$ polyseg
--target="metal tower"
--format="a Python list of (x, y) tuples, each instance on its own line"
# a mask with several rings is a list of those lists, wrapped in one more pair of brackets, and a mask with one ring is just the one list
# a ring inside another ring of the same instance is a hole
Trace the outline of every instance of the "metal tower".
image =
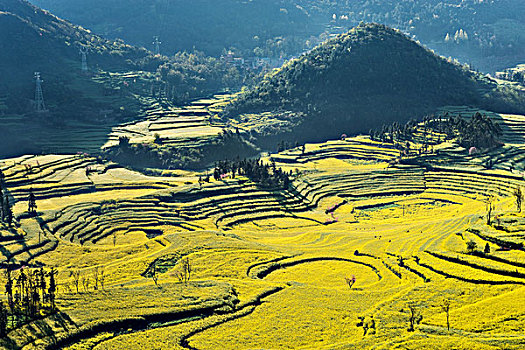
[(79, 51), (80, 56), (81, 54), (82, 60), (82, 64), (81, 68), (82, 72), (86, 73), (88, 71), (87, 60), (87, 49), (83, 48), (82, 47)]
[(45, 112), (48, 110), (46, 110), (43, 96), (42, 87), (43, 80), (41, 79), (40, 72), (36, 72), (34, 73), (36, 82), (35, 99), (35, 108), (36, 112)]
[(154, 36), (154, 40), (153, 43), (154, 47), (154, 51), (155, 55), (160, 55), (160, 47), (161, 43), (158, 36)]

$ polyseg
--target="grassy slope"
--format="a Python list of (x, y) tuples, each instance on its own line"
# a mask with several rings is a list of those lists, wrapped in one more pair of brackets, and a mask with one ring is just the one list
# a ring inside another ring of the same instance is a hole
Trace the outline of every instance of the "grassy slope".
[[(0, 162), (11, 194), (19, 200), (14, 209), (17, 216), (25, 211), (28, 188), (36, 192), (42, 226), (32, 218), (22, 218), (18, 232), (25, 232), (24, 243), (5, 239), (3, 253), (12, 252), (14, 261), (40, 262), (59, 268), (59, 307), (82, 329), (92, 329), (100, 322), (109, 322), (77, 346), (96, 345), (96, 349), (147, 348), (178, 349), (185, 338), (195, 348), (351, 348), (366, 349), (377, 343), (386, 349), (399, 345), (415, 349), (428, 349), (438, 343), (463, 349), (496, 349), (503, 344), (510, 349), (520, 349), (525, 341), (521, 331), (524, 320), (524, 308), (511, 302), (523, 290), (525, 253), (521, 250), (499, 251), (493, 238), (523, 242), (517, 235), (485, 224), (482, 218), (489, 193), (496, 196), (494, 214), (499, 214), (505, 229), (523, 227), (524, 216), (515, 212), (511, 191), (517, 185), (523, 185), (523, 179), (505, 170), (485, 171), (478, 161), (491, 153), (467, 158), (455, 168), (446, 167), (431, 169), (387, 165), (399, 155), (390, 145), (361, 137), (306, 146), (304, 153), (298, 148), (272, 156), (281, 168), (301, 171), (294, 181), (296, 190), (282, 195), (257, 187), (242, 178), (197, 185), (198, 173), (182, 172), (176, 177), (150, 177), (87, 157), (45, 156), (11, 159)], [(217, 304), (230, 298), (240, 299), (233, 312), (145, 330), (146, 326), (179, 319), (170, 312)], [(104, 267), (106, 274), (105, 290), (75, 293), (69, 272), (79, 270), (83, 277), (91, 278), (95, 266)], [(176, 283), (181, 257), (189, 257), (193, 267), (193, 282), (187, 286)], [(414, 333), (407, 331), (409, 302), (415, 302), (424, 318)], [(122, 334), (114, 320), (131, 316), (145, 318), (130, 334)], [(487, 258), (465, 253), (467, 241), (474, 240), (480, 250), (488, 243), (492, 251)], [(446, 332), (445, 317), (440, 307), (443, 298), (452, 299), (452, 332)], [(358, 316), (375, 319), (376, 331), (363, 337), (363, 329), (356, 325)], [(144, 274), (151, 264), (158, 264), (160, 291)], [(32, 331), (28, 328), (9, 334), (19, 344), (25, 343)], [(336, 224), (323, 225), (331, 216), (324, 210), (345, 200), (349, 201), (335, 209)], [(276, 287), (284, 288), (259, 304), (256, 297)], [(356, 275), (356, 285), (350, 290), (342, 277)], [(52, 329), (63, 336), (67, 332), (51, 319)], [(37, 246), (40, 229), (43, 241), (57, 244)], [(86, 176), (84, 169), (89, 166), (94, 171)], [(24, 164), (34, 166), (29, 174)], [(2, 228), (2, 236), (13, 235)], [(483, 310), (483, 320), (478, 319), (479, 310)], [(436, 161), (447, 156), (441, 152)]]

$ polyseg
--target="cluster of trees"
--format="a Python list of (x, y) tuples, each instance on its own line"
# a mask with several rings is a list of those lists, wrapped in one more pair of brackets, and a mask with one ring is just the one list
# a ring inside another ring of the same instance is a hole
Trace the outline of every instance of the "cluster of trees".
[(523, 85), (525, 85), (525, 64), (524, 66), (523, 64), (513, 68), (510, 68), (506, 69), (502, 72), (500, 72), (496, 73), (496, 76), (507, 80), (517, 82)]
[[(99, 34), (112, 38), (122, 38), (129, 42), (151, 48), (152, 36), (161, 35), (163, 52), (190, 51), (195, 47), (208, 55), (219, 56), (224, 48), (231, 48), (245, 56), (252, 54), (278, 57), (284, 53), (294, 55), (307, 48), (311, 37), (325, 37), (329, 34), (343, 31), (362, 22), (374, 22), (396, 27), (423, 42), (431, 44), (445, 56), (460, 56), (467, 61), (475, 60), (490, 70), (499, 65), (514, 61), (514, 57), (522, 57), (525, 40), (523, 14), (525, 10), (523, 2), (515, 0), (486, 1), (472, 0), (401, 0), (397, 1), (371, 0), (338, 1), (328, 0), (257, 0), (246, 2), (239, 0), (227, 0), (219, 3), (211, 0), (201, 0), (188, 3), (163, 0), (146, 3), (139, 0), (125, 1), (114, 1), (109, 5), (102, 0), (95, 0), (89, 14), (79, 10), (84, 4), (79, 0), (61, 2), (53, 0), (34, 0), (33, 2), (85, 26), (99, 29)], [(496, 56), (497, 60), (485, 60)]]
[[(421, 310), (421, 306), (413, 302), (409, 302), (407, 306), (408, 312), (409, 313), (408, 318), (408, 331), (411, 332), (415, 331), (415, 326), (420, 324), (423, 320), (423, 316)], [(440, 304), (441, 310), (445, 313), (446, 317), (446, 322), (447, 330), (450, 331), (450, 317), (451, 301), (445, 297)]]
[(202, 168), (214, 163), (215, 161), (225, 159), (232, 159), (255, 156), (259, 151), (238, 132), (226, 130), (215, 138), (206, 143), (199, 144), (192, 147), (181, 147), (173, 145), (164, 144), (162, 138), (158, 137), (153, 144), (131, 144), (129, 138), (124, 136), (119, 139), (119, 145), (111, 148), (107, 149), (105, 155), (116, 162), (138, 168), (156, 168), (175, 169), (184, 168), (197, 169)]
[[(180, 261), (179, 267), (175, 271), (170, 274), (176, 277), (180, 283), (188, 284), (191, 278), (191, 275), (193, 271), (193, 266), (188, 256)], [(152, 278), (152, 279), (156, 286), (158, 286), (159, 273), (165, 272), (165, 268), (161, 265), (157, 266), (159, 263), (159, 261), (154, 261), (149, 267), (143, 276)]]
[(290, 177), (292, 173), (288, 173), (281, 168), (277, 168), (274, 160), (270, 164), (266, 164), (259, 159), (245, 159), (241, 160), (229, 161), (228, 160), (217, 162), (213, 175), (215, 180), (219, 180), (230, 173), (233, 179), (237, 175), (243, 175), (247, 177), (251, 180), (263, 186), (270, 187), (278, 187), (284, 189), (288, 189), (290, 185)]
[(18, 270), (13, 270), (9, 265), (5, 271), (5, 280), (6, 278), (5, 292), (7, 296), (7, 307), (4, 302), (0, 301), (0, 337), (6, 336), (8, 330), (47, 314), (53, 313), (56, 309), (55, 301), (57, 293), (57, 283), (56, 279), (57, 271), (53, 268), (46, 272), (43, 268), (37, 269), (28, 269), (22, 268)]
[(450, 122), (446, 124), (448, 128), (444, 131), (449, 135), (455, 135), (459, 144), (466, 147), (489, 148), (499, 146), (502, 144), (499, 138), (502, 133), (500, 126), (492, 121), (489, 117), (483, 115), (478, 112), (471, 119), (466, 119), (459, 117), (447, 118)]
[(87, 273), (82, 274), (78, 269), (70, 271), (70, 277), (73, 279), (68, 283), (64, 283), (64, 288), (69, 292), (75, 292), (78, 294), (83, 289), (85, 293), (89, 292), (91, 287), (95, 291), (99, 290), (104, 288), (106, 276), (104, 268), (98, 266), (91, 270), (91, 274)]
[[(48, 0), (33, 0), (34, 3), (86, 27), (98, 30), (98, 34), (111, 38), (121, 38), (130, 43), (152, 49), (152, 36), (160, 36), (162, 54), (180, 51), (191, 51), (195, 48), (217, 58), (225, 49), (233, 49), (244, 56), (252, 54), (255, 49), (260, 49), (267, 55), (278, 57), (284, 52), (300, 52), (306, 37), (313, 33), (322, 32), (321, 25), (313, 29), (315, 13), (310, 14), (295, 5), (294, 1), (269, 0), (225, 0), (218, 2), (214, 0), (194, 0), (190, 2), (165, 0), (158, 0), (145, 2), (141, 0), (121, 0), (108, 2), (103, 0), (92, 0), (89, 13), (79, 10), (84, 8), (84, 3), (79, 0), (62, 1)], [(300, 47), (293, 47), (297, 41)]]
[[(0, 7), (3, 12), (0, 30), (4, 34), (0, 39), (0, 63), (0, 74), (2, 78), (0, 85), (0, 96), (7, 96), (6, 104), (9, 113), (24, 113), (31, 112), (33, 108), (29, 101), (34, 97), (34, 71), (40, 71), (44, 80), (44, 97), (48, 108), (57, 116), (91, 116), (101, 108), (101, 99), (93, 98), (93, 93), (100, 89), (97, 83), (91, 82), (80, 74), (80, 64), (79, 47), (88, 50), (88, 63), (90, 68), (98, 67), (102, 69), (127, 70), (134, 68), (131, 62), (147, 55), (147, 50), (126, 45), (121, 41), (112, 41), (101, 38), (82, 28), (60, 19), (35, 7), (26, 1), (0, 0)], [(78, 79), (91, 94), (86, 94), (79, 89), (72, 86)], [(70, 62), (79, 62), (76, 66)], [(14, 36), (18, 40), (11, 40)]]
[(487, 116), (477, 112), (472, 117), (467, 119), (456, 116), (451, 116), (447, 113), (442, 116), (430, 116), (426, 117), (421, 121), (411, 120), (402, 126), (400, 123), (395, 122), (389, 125), (385, 125), (379, 130), (370, 130), (370, 135), (371, 139), (380, 141), (393, 143), (397, 148), (410, 152), (410, 141), (423, 144), (423, 150), (427, 150), (431, 146), (447, 140), (455, 140), (462, 146), (466, 148), (475, 147), (479, 149), (496, 147), (502, 144), (499, 138), (502, 133), (500, 126)]
[(141, 93), (151, 94), (158, 99), (166, 100), (179, 105), (196, 98), (204, 97), (223, 90), (239, 90), (244, 86), (251, 86), (259, 74), (243, 66), (234, 66), (218, 58), (210, 57), (199, 51), (187, 52), (177, 52), (172, 56), (148, 56), (136, 61), (135, 65), (138, 69), (156, 73), (150, 83), (150, 90)]

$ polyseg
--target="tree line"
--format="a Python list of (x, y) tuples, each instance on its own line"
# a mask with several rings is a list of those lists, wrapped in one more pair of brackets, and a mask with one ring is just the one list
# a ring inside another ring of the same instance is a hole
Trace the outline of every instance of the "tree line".
[(372, 140), (392, 143), (399, 149), (410, 152), (410, 141), (417, 143), (421, 143), (423, 150), (447, 140), (456, 140), (459, 145), (466, 148), (476, 147), (477, 148), (490, 148), (502, 145), (500, 138), (502, 131), (500, 126), (489, 117), (477, 111), (472, 117), (467, 119), (456, 116), (451, 116), (447, 113), (441, 116), (430, 116), (426, 117), (421, 121), (411, 120), (403, 125), (399, 123), (395, 122), (389, 125), (383, 125), (381, 129), (370, 130), (370, 136)]
[(22, 268), (15, 270), (8, 266), (5, 270), (5, 292), (7, 296), (7, 303), (0, 301), (0, 337), (5, 337), (8, 331), (40, 317), (48, 315), (56, 311), (56, 306), (55, 302), (58, 289), (56, 277), (57, 273), (56, 269), (52, 268), (46, 271), (44, 268), (36, 269), (32, 269)]
[(244, 175), (254, 182), (266, 187), (276, 187), (284, 189), (288, 189), (291, 183), (290, 178), (292, 172), (286, 172), (281, 167), (277, 168), (275, 161), (272, 160), (271, 164), (265, 163), (259, 159), (244, 159), (242, 160), (229, 161), (227, 160), (221, 161), (217, 163), (214, 169), (213, 176), (216, 181), (220, 180), (227, 176), (234, 178), (238, 175)]

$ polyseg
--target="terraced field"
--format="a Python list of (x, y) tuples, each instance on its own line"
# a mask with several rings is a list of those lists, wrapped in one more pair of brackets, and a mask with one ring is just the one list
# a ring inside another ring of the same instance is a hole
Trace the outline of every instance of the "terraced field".
[(106, 143), (103, 148), (111, 147), (118, 144), (119, 137), (125, 136), (129, 138), (131, 143), (150, 143), (154, 141), (156, 136), (162, 139), (163, 144), (172, 145), (194, 145), (207, 142), (222, 132), (224, 125), (220, 120), (214, 119), (215, 114), (221, 111), (224, 104), (233, 97), (230, 95), (215, 95), (213, 98), (194, 101), (190, 105), (180, 108), (171, 108), (165, 109), (158, 105), (157, 108), (152, 108), (146, 112), (146, 117), (137, 122), (132, 122), (118, 126), (113, 128)]
[[(170, 171), (161, 176), (149, 176), (87, 154), (28, 156), (0, 161), (1, 169), (17, 221), (13, 227), (0, 226), (0, 264), (31, 267), (42, 266), (58, 268), (58, 313), (11, 331), (2, 345), (13, 348), (124, 349), (246, 349), (261, 348), (284, 349), (524, 349), (525, 296), (525, 215), (516, 212), (514, 190), (523, 185), (521, 146), (513, 135), (521, 132), (520, 117), (506, 117), (505, 122), (515, 120), (505, 147), (471, 156), (463, 149), (446, 143), (420, 162), (406, 161), (392, 145), (374, 141), (364, 136), (300, 147), (262, 158), (293, 174), (292, 185), (287, 190), (260, 186), (243, 176), (199, 183), (200, 172)], [(201, 140), (214, 135), (213, 111), (222, 101), (216, 99), (198, 102), (189, 110), (151, 112), (145, 121), (116, 128), (109, 141), (114, 143), (120, 135), (134, 135), (131, 142), (151, 142), (156, 132), (169, 143), (188, 142), (193, 127)], [(27, 215), (29, 192), (37, 197), (37, 216)], [(103, 285), (93, 289), (95, 274), (103, 270), (105, 278)], [(181, 281), (186, 262), (191, 263), (191, 279), (186, 283)], [(410, 310), (422, 316), (409, 332)], [(444, 299), (450, 300), (450, 329), (447, 328)], [(495, 162), (491, 170), (484, 165), (489, 158)], [(82, 281), (77, 292), (75, 275)], [(491, 218), (486, 216), (490, 202)], [(471, 240), (475, 248), (466, 249)]]

